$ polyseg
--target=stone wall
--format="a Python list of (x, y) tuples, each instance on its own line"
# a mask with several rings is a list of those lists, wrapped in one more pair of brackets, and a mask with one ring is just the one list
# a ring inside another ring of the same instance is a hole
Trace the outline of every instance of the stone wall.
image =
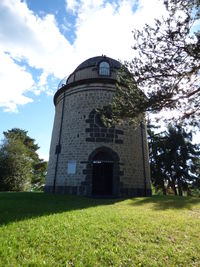
[[(97, 83), (90, 83), (73, 87), (62, 92), (56, 100), (56, 106), (54, 123), (50, 151), (50, 155), (46, 180), (45, 191), (52, 191), (54, 185), (55, 173), (56, 171), (56, 191), (59, 192), (86, 195), (91, 195), (87, 182), (88, 159), (92, 152), (96, 149), (103, 147), (109, 148), (119, 156), (119, 189), (118, 196), (130, 196), (145, 195), (144, 188), (145, 178), (146, 176), (146, 194), (151, 195), (150, 184), (150, 176), (148, 158), (148, 149), (146, 139), (146, 129), (139, 127), (135, 130), (126, 125), (105, 130), (107, 129), (95, 123), (95, 119), (92, 115), (96, 109), (108, 105), (112, 98), (115, 88), (113, 84)], [(76, 159), (76, 174), (68, 174), (67, 168), (68, 162)], [(141, 134), (143, 134), (143, 147)], [(60, 147), (58, 147), (59, 143), (60, 138)]]

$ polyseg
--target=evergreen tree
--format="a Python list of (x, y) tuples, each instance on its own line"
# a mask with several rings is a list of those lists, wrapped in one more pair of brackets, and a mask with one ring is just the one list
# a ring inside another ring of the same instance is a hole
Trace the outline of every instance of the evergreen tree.
[(45, 183), (45, 179), (47, 168), (47, 161), (45, 161), (41, 159), (37, 159), (37, 161), (33, 162), (32, 167), (32, 178), (31, 180), (32, 186), (34, 190), (38, 189), (40, 190), (43, 186)]
[[(40, 188), (44, 184), (45, 174), (46, 174), (47, 162), (39, 158), (37, 151), (39, 147), (35, 142), (35, 140), (28, 136), (27, 131), (18, 128), (14, 128), (4, 133), (5, 138), (1, 147), (0, 152), (2, 157), (0, 159), (0, 165), (1, 179), (7, 179), (5, 173), (9, 172), (9, 177), (12, 177), (11, 181), (15, 175), (16, 177), (16, 181), (22, 180), (22, 185), (24, 181), (29, 181), (29, 187), (36, 188)], [(22, 169), (20, 174), (19, 168), (23, 168), (23, 164), (19, 163), (18, 161), (22, 162), (22, 158), (24, 161), (24, 168), (27, 172), (25, 176), (22, 177), (23, 171)], [(9, 160), (5, 166), (3, 162), (6, 160), (5, 155), (7, 155)], [(14, 157), (14, 153), (16, 158), (11, 165), (10, 159)], [(16, 172), (15, 165), (18, 166), (18, 172)], [(27, 185), (24, 189), (21, 187), (21, 190), (27, 189)], [(11, 153), (11, 150), (16, 152)], [(29, 164), (25, 165), (27, 161)], [(23, 153), (21, 152), (23, 148)]]
[(166, 195), (166, 189), (165, 185), (166, 181), (165, 172), (165, 165), (164, 167), (165, 162), (163, 159), (164, 150), (163, 147), (163, 138), (161, 134), (162, 133), (155, 133), (154, 130), (159, 128), (148, 124), (147, 127), (148, 134), (149, 150), (150, 165), (151, 175), (151, 179), (154, 186), (157, 191), (161, 189), (164, 195)]
[(35, 140), (28, 136), (27, 134), (28, 132), (24, 130), (17, 128), (13, 128), (13, 129), (6, 131), (8, 132), (3, 132), (4, 135), (6, 139), (20, 140), (27, 148), (28, 150), (28, 154), (30, 158), (30, 159), (38, 161), (36, 160), (39, 158), (37, 153), (36, 152), (39, 148), (39, 147), (36, 143), (35, 145)]
[(199, 125), (199, 119), (200, 111), (199, 107), (200, 97), (200, 78), (199, 74), (200, 64), (200, 33), (194, 26), (198, 23), (200, 15), (200, 4), (199, 0), (164, 0), (168, 12), (167, 16), (155, 20), (155, 26), (146, 25), (141, 31), (133, 30), (134, 41), (133, 48), (135, 57), (128, 62), (125, 62), (125, 66), (119, 74), (119, 81), (113, 101), (110, 107), (112, 111), (112, 119), (115, 123), (127, 119), (136, 125), (140, 120), (140, 115), (147, 111), (153, 113), (157, 113), (163, 110), (177, 110), (178, 120), (195, 125)]
[(3, 191), (23, 191), (28, 190), (30, 189), (31, 181), (31, 163), (28, 157), (27, 158), (28, 151), (26, 147), (21, 141), (12, 138), (8, 139), (5, 139), (1, 147), (0, 152), (0, 190)]
[(200, 153), (199, 146), (192, 143), (192, 132), (188, 133), (179, 125), (174, 126), (169, 126), (167, 130), (163, 133), (155, 134), (150, 128), (148, 131), (150, 138), (151, 142), (149, 142), (150, 149), (151, 169), (152, 181), (156, 188), (161, 188), (165, 195), (166, 185), (173, 190), (175, 195), (177, 195), (177, 188), (178, 190), (178, 194), (182, 197), (183, 190), (189, 192), (189, 187), (196, 182), (199, 176), (198, 173), (198, 165), (196, 165), (196, 160), (198, 160)]

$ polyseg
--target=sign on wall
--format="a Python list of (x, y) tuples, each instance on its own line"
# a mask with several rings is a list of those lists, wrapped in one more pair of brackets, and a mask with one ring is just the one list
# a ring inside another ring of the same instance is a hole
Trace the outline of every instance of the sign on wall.
[(68, 163), (67, 168), (68, 174), (75, 174), (76, 172), (76, 160), (69, 160)]

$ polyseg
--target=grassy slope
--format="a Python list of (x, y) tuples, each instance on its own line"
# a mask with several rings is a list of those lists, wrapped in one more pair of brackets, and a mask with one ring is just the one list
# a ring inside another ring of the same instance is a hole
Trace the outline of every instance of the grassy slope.
[(137, 198), (125, 200), (97, 200), (78, 197), (54, 195), (49, 195), (41, 193), (0, 193), (0, 266), (171, 266), (200, 266), (200, 199), (194, 198), (165, 197), (155, 196), (151, 198)]

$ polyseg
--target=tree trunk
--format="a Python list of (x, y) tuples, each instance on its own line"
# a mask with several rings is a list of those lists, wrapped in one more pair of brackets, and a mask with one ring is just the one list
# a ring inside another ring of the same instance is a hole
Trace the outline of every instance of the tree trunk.
[(178, 185), (178, 190), (179, 196), (182, 196), (183, 195), (182, 190), (182, 183), (180, 177), (179, 169), (178, 164), (176, 153), (176, 151), (173, 156), (174, 156), (175, 169), (176, 173), (175, 177), (177, 181)]
[(178, 188), (179, 196), (183, 196), (182, 188), (182, 184), (180, 178), (179, 177), (177, 178), (178, 184)]
[(164, 180), (162, 180), (162, 187), (163, 195), (166, 195), (166, 189), (164, 184)]

